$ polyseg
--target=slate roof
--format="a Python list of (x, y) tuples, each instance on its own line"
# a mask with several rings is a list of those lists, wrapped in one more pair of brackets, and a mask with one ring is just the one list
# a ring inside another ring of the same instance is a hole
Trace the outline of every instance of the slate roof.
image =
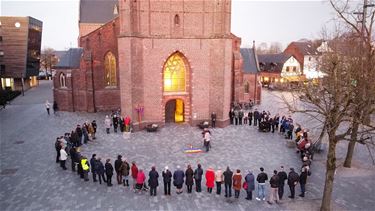
[(72, 69), (78, 69), (80, 66), (80, 60), (83, 52), (83, 48), (70, 48), (65, 54), (61, 56), (59, 61), (57, 65), (54, 67), (57, 69), (61, 69), (65, 68)]
[(252, 73), (254, 74), (259, 72), (260, 71), (258, 63), (258, 59), (255, 51), (254, 48), (240, 48), (240, 52), (243, 60), (243, 72), (246, 73)]
[(317, 47), (320, 47), (317, 44), (310, 41), (296, 41), (298, 42), (293, 42), (297, 47), (303, 55), (318, 55), (321, 53), (317, 51)]
[(268, 71), (281, 72), (282, 69), (284, 64), (291, 56), (290, 54), (283, 53), (280, 53), (276, 54), (268, 54), (258, 55), (258, 59), (260, 67), (261, 67), (261, 71)]
[(101, 23), (103, 24), (108, 22), (117, 16), (114, 12), (115, 5), (119, 6), (118, 5), (118, 0), (80, 0), (79, 22), (82, 23)]

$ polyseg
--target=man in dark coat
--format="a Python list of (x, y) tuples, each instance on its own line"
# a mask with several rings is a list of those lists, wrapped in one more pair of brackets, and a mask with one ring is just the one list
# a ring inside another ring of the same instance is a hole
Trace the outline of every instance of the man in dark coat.
[(225, 197), (231, 197), (232, 182), (233, 172), (230, 170), (229, 165), (226, 170), (223, 174), (224, 176), (225, 192)]
[(193, 183), (194, 172), (191, 167), (191, 165), (188, 165), (187, 170), (185, 172), (186, 179), (185, 183), (187, 187), (187, 191), (188, 193), (192, 193), (192, 188), (194, 181)]
[(183, 192), (182, 189), (182, 188), (184, 181), (184, 176), (185, 176), (183, 171), (180, 168), (180, 166), (177, 166), (177, 170), (174, 172), (173, 177), (173, 183), (177, 190), (176, 193), (179, 194)]
[(102, 184), (102, 179), (103, 181), (103, 182), (107, 182), (104, 175), (105, 171), (103, 163), (101, 162), (101, 158), (98, 158), (96, 161), (96, 168), (99, 180), (99, 183)]
[(74, 146), (70, 149), (69, 153), (71, 158), (71, 167), (73, 172), (75, 172), (75, 168), (77, 160), (77, 154), (75, 146)]
[(216, 117), (217, 117), (215, 112), (212, 112), (211, 117), (211, 125), (214, 129), (216, 125)]
[(95, 137), (97, 130), (97, 125), (96, 120), (93, 120), (91, 124), (94, 130), (94, 134), (93, 132), (92, 137), (94, 139), (96, 139), (96, 135)]
[(82, 129), (80, 125), (77, 125), (76, 130), (77, 131), (75, 131), (78, 136), (78, 146), (81, 146), (82, 144), (82, 139), (83, 133)]
[(288, 187), (289, 185), (291, 195), (288, 197), (294, 199), (295, 195), (295, 187), (299, 180), (299, 176), (294, 170), (294, 168), (290, 168), (290, 171), (288, 177)]
[(254, 126), (257, 126), (258, 122), (259, 120), (260, 122), (260, 115), (257, 109), (255, 109), (254, 114)]
[(277, 174), (278, 173), (275, 169), (274, 171), (274, 175), (271, 177), (270, 182), (271, 189), (270, 194), (269, 200), (267, 202), (270, 204), (274, 203), (273, 202), (274, 200), (277, 204), (279, 200), (278, 193), (278, 188), (280, 183), (279, 178)]
[(277, 175), (278, 175), (279, 179), (279, 183), (278, 192), (279, 198), (281, 201), (283, 196), (284, 190), (285, 179), (286, 181), (287, 179), (287, 175), (285, 171), (284, 172), (284, 168), (282, 165), (281, 168)]
[(117, 133), (117, 129), (119, 124), (119, 119), (116, 114), (114, 115), (113, 116), (112, 122), (113, 121), (114, 132)]
[(234, 118), (234, 112), (233, 107), (229, 112), (230, 125), (231, 124), (235, 123), (234, 122), (233, 120)]
[(201, 164), (198, 164), (197, 170), (196, 168), (194, 172), (194, 177), (196, 185), (196, 192), (201, 192), (201, 184), (203, 172), (203, 169), (201, 168)]
[(303, 197), (304, 197), (305, 193), (305, 187), (307, 180), (308, 173), (308, 169), (304, 167), (303, 169), (302, 167), (302, 172), (299, 179), (301, 191), (301, 194), (298, 196)]
[(60, 159), (59, 161), (60, 156), (60, 152), (61, 148), (62, 148), (61, 143), (59, 138), (56, 138), (55, 145), (55, 149), (57, 154), (56, 157), (56, 163), (60, 163)]
[(253, 113), (250, 111), (248, 112), (248, 116), (249, 126), (253, 125), (252, 124), (253, 116)]
[(96, 176), (97, 172), (96, 161), (96, 154), (93, 154), (91, 159), (90, 160), (91, 171), (92, 173), (93, 178), (93, 182), (97, 182)]
[(165, 195), (171, 195), (170, 193), (171, 183), (172, 173), (168, 170), (168, 166), (166, 166), (164, 172), (163, 170), (162, 174), (164, 185), (164, 191)]
[(155, 166), (154, 165), (149, 173), (149, 178), (148, 182), (150, 187), (150, 195), (152, 196), (156, 196), (157, 189), (158, 183), (158, 179), (159, 175), (157, 171), (156, 170)]
[(112, 186), (112, 182), (111, 184), (113, 173), (113, 169), (114, 171), (112, 164), (110, 163), (110, 159), (107, 159), (106, 162), (105, 166), (105, 170), (107, 178), (107, 186)]
[(117, 159), (114, 164), (115, 166), (115, 168), (117, 179), (118, 184), (121, 185), (122, 183), (122, 175), (120, 171), (120, 168), (122, 164), (122, 156), (120, 155), (118, 155)]
[(239, 119), (239, 125), (242, 125), (244, 114), (243, 110), (241, 109), (240, 108), (238, 117)]

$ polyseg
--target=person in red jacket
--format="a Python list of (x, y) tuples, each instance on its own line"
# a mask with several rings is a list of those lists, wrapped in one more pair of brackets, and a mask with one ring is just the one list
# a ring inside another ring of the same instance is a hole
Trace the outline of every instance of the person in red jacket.
[(133, 160), (131, 168), (131, 175), (133, 179), (133, 188), (134, 190), (136, 185), (137, 181), (136, 183), (138, 173), (138, 169), (135, 162)]
[(206, 181), (207, 191), (210, 193), (212, 193), (212, 188), (214, 187), (215, 173), (213, 168), (211, 167), (209, 167), (206, 172), (205, 177), (206, 177)]

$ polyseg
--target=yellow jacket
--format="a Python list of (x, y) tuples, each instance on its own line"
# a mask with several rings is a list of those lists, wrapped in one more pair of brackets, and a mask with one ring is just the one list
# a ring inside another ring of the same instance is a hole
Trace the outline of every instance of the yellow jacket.
[(81, 162), (82, 169), (85, 171), (88, 171), (89, 170), (89, 166), (87, 164), (88, 160), (87, 162), (87, 159), (82, 159)]

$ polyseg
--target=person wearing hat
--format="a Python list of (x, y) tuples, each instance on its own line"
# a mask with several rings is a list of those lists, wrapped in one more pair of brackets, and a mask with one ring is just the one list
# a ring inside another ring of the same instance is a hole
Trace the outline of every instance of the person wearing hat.
[(285, 171), (284, 172), (284, 167), (282, 166), (281, 165), (280, 170), (277, 175), (278, 175), (279, 179), (278, 195), (280, 200), (282, 200), (283, 194), (284, 194), (284, 190), (285, 180), (287, 180), (287, 175)]
[(177, 190), (176, 192), (177, 194), (181, 194), (183, 192), (182, 189), (182, 188), (184, 181), (185, 174), (184, 173), (180, 168), (180, 166), (178, 165), (176, 170), (173, 175), (173, 181), (174, 187), (175, 185)]
[(167, 165), (162, 173), (163, 180), (164, 184), (164, 194), (167, 195), (171, 195), (170, 191), (171, 187), (171, 182), (172, 174), (169, 170)]
[(297, 174), (294, 170), (294, 168), (290, 168), (290, 171), (288, 175), (288, 187), (289, 185), (291, 196), (290, 194), (289, 198), (294, 199), (295, 197), (295, 187), (299, 181), (299, 177), (298, 172)]

